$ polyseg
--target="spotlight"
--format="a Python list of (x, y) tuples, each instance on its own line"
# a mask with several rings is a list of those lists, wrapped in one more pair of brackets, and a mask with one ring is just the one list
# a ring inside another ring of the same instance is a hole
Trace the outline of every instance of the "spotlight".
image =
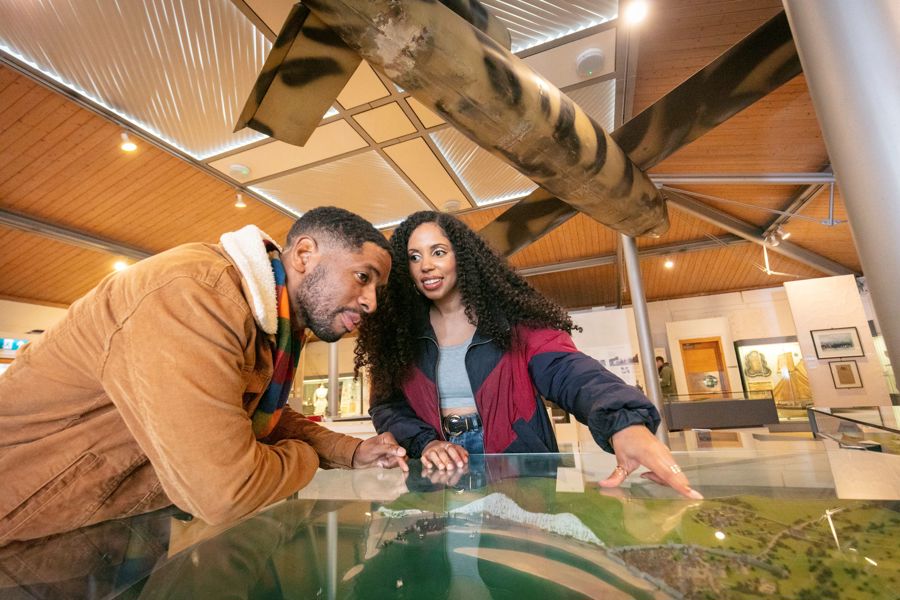
[(128, 133), (122, 131), (121, 136), (121, 140), (120, 149), (126, 152), (133, 152), (137, 150), (137, 146), (134, 142), (129, 139)]
[(639, 23), (645, 19), (649, 11), (647, 3), (643, 0), (633, 0), (625, 6), (624, 17), (627, 24), (634, 25)]
[(122, 271), (128, 268), (128, 263), (124, 261), (118, 261), (114, 263), (114, 269), (117, 271)]
[(771, 247), (777, 247), (781, 242), (790, 238), (791, 234), (790, 232), (785, 232), (782, 227), (779, 226), (775, 231), (766, 236), (765, 240), (765, 244)]
[(674, 266), (674, 262), (671, 258), (667, 258), (664, 263), (663, 266), (667, 269), (672, 269)]
[(243, 196), (241, 193), (237, 193), (236, 196), (236, 201), (234, 205), (234, 207), (239, 208), (245, 208), (248, 206), (247, 205), (244, 201)]

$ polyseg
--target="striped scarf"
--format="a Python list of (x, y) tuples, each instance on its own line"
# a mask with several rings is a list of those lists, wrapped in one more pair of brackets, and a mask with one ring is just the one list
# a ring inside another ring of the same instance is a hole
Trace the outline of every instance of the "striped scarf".
[(252, 415), (252, 427), (256, 438), (261, 439), (270, 434), (276, 426), (289, 396), (300, 354), (303, 336), (301, 331), (294, 331), (291, 319), (285, 272), (278, 249), (272, 242), (265, 240), (265, 247), (274, 273), (277, 309), (277, 330), (274, 336), (270, 336), (274, 368), (272, 380)]

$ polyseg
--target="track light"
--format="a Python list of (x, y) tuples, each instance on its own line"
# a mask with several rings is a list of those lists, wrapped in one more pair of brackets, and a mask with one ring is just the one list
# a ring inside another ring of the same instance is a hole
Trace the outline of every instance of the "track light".
[(239, 208), (246, 208), (247, 206), (243, 198), (243, 194), (238, 192), (236, 195), (236, 200), (234, 206), (234, 207)]
[(782, 227), (779, 226), (775, 231), (766, 236), (765, 240), (765, 244), (771, 247), (775, 247), (779, 246), (781, 242), (790, 238), (791, 234), (790, 232), (785, 232)]
[(131, 141), (127, 132), (121, 132), (121, 140), (120, 149), (126, 152), (133, 152), (137, 150), (137, 145), (132, 141)]

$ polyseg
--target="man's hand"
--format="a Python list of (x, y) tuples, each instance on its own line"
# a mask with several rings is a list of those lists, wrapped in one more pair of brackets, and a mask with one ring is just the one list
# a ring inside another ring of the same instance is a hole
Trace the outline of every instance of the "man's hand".
[(618, 465), (607, 479), (600, 482), (601, 487), (618, 487), (631, 472), (643, 465), (651, 471), (642, 474), (643, 477), (659, 484), (671, 487), (687, 498), (698, 500), (703, 498), (701, 494), (690, 487), (688, 479), (682, 472), (668, 448), (663, 444), (644, 425), (633, 425), (615, 433), (610, 440), (615, 452)]
[(367, 468), (375, 466), (386, 468), (399, 467), (403, 472), (408, 472), (409, 468), (407, 464), (406, 452), (404, 448), (398, 445), (394, 437), (389, 431), (363, 441), (357, 448), (354, 454), (352, 462), (353, 468)]
[(434, 440), (426, 445), (421, 456), (421, 461), (424, 469), (428, 469), (451, 470), (455, 468), (463, 468), (468, 461), (468, 452), (461, 446), (446, 441), (438, 440)]

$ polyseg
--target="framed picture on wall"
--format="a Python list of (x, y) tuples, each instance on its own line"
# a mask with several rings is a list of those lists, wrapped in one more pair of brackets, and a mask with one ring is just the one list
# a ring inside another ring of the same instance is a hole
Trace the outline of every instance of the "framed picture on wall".
[(844, 361), (833, 361), (829, 363), (834, 384), (835, 389), (858, 388), (863, 388), (858, 367), (857, 362), (852, 360)]
[(815, 348), (817, 358), (821, 359), (851, 357), (862, 357), (864, 354), (856, 326), (830, 329), (814, 330), (810, 331)]

